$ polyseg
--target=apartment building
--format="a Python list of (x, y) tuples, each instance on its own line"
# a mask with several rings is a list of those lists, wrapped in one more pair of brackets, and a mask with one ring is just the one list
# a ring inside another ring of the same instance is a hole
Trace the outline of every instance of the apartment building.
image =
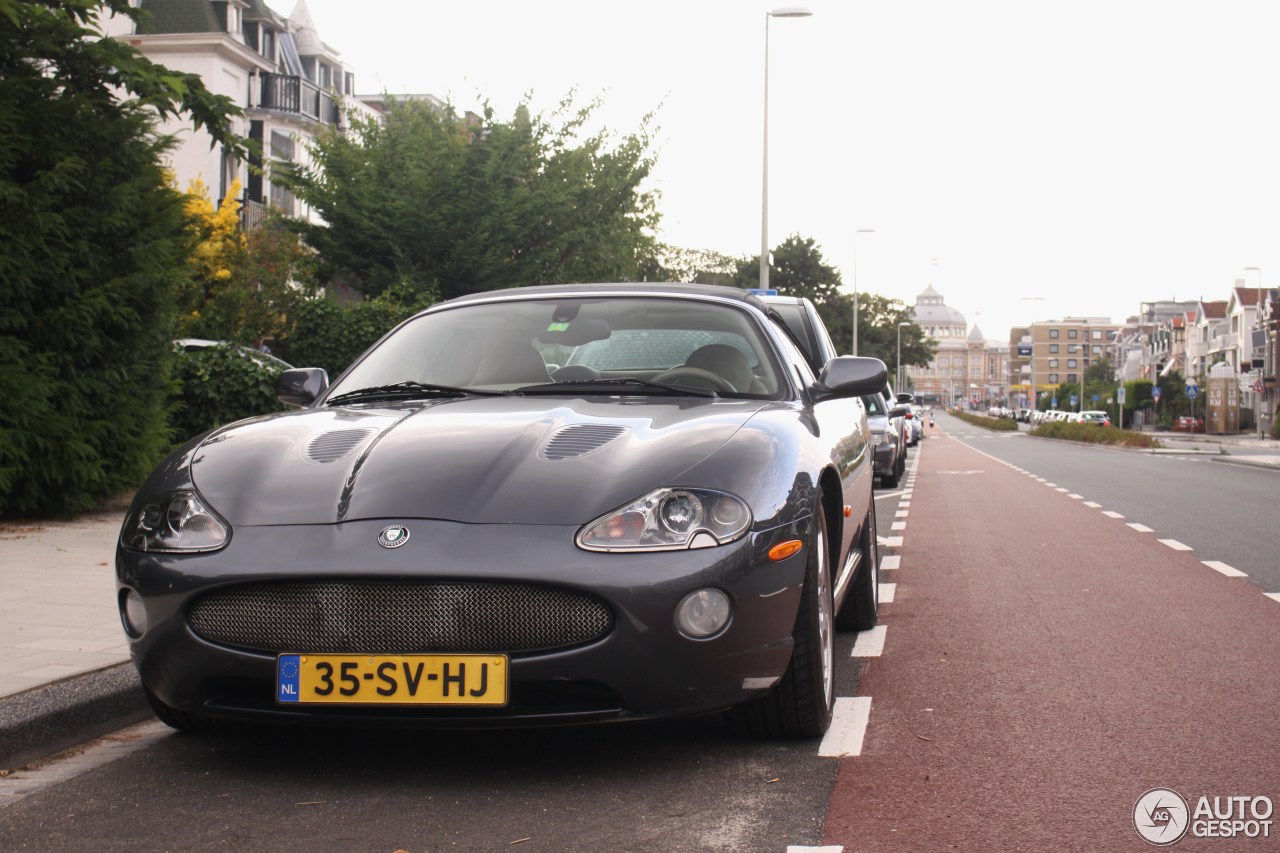
[(148, 18), (139, 26), (128, 18), (113, 16), (102, 21), (105, 34), (127, 42), (149, 58), (175, 70), (199, 75), (211, 91), (227, 96), (246, 112), (232, 130), (259, 143), (260, 153), (244, 163), (220, 146), (214, 147), (208, 134), (172, 117), (161, 128), (178, 139), (170, 164), (182, 190), (199, 178), (217, 202), (225, 196), (234, 181), (239, 181), (246, 224), (251, 227), (270, 207), (288, 216), (307, 218), (313, 214), (272, 176), (307, 164), (307, 145), (323, 127), (341, 127), (349, 113), (375, 114), (355, 97), (355, 76), (338, 51), (321, 40), (305, 0), (298, 0), (288, 18), (274, 11), (262, 0), (133, 0)]
[[(1104, 359), (1116, 360), (1117, 335), (1122, 326), (1102, 317), (1069, 317), (1062, 320), (1038, 321), (1027, 326), (1011, 328), (1009, 365), (1011, 399), (1021, 407), (1032, 407), (1033, 392), (1041, 398), (1057, 399), (1059, 385), (1071, 386), (1063, 390), (1067, 394), (1077, 389), (1086, 370), (1095, 363)], [(1068, 402), (1059, 398), (1057, 407), (1065, 408)]]

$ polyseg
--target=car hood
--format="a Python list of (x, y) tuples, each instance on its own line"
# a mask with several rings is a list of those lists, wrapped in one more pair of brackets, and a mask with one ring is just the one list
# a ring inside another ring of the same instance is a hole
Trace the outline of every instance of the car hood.
[(582, 524), (663, 484), (680, 484), (681, 473), (709, 457), (747, 423), (767, 402), (700, 399), (573, 400), (530, 398), (458, 398), (411, 407), (324, 408), (284, 414), (235, 424), (212, 433), (190, 456), (192, 482), (213, 509), (233, 525), (319, 524), (370, 518), (429, 518), (469, 523)]

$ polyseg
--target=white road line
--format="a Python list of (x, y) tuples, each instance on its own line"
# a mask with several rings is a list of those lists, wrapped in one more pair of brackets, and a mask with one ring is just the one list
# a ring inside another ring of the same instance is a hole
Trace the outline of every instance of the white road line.
[(868, 630), (859, 632), (851, 653), (851, 657), (877, 657), (882, 655), (887, 631), (887, 625), (879, 625)]
[(1072, 493), (1068, 495), (1069, 498), (1077, 500), (1084, 500), (1082, 495)]
[[(832, 722), (820, 745), (819, 757), (833, 757), (856, 756), (861, 754), (865, 733), (868, 725), (872, 701), (871, 697), (844, 697), (835, 699)], [(824, 851), (830, 848), (816, 848)]]
[(1247, 574), (1219, 561), (1202, 561), (1204, 565), (1228, 577), (1247, 577)]
[(905, 518), (909, 516), (909, 510), (900, 509), (895, 512), (895, 517), (900, 518)]
[(1123, 515), (1117, 512), (1113, 511), (1104, 511), (1102, 514), (1113, 519), (1122, 519), (1125, 517)]
[(1069, 489), (1062, 487), (1056, 487), (1055, 490), (1060, 493), (1065, 493), (1069, 492)]
[(902, 500), (899, 504), (899, 509), (904, 509), (909, 508), (911, 504), (911, 500)]
[(1194, 549), (1174, 539), (1158, 539), (1159, 542), (1176, 551), (1192, 551)]
[(890, 531), (900, 531), (906, 529), (906, 522), (900, 521), (896, 521), (891, 524)]
[(1128, 523), (1127, 526), (1141, 533), (1151, 533), (1155, 530), (1139, 523)]
[(1101, 504), (1091, 501), (1087, 501), (1083, 504), (1086, 506), (1095, 509), (1101, 509)]
[(839, 845), (817, 846), (818, 847), (810, 846), (788, 845), (786, 849), (786, 853), (843, 853), (844, 847)]
[(900, 566), (901, 555), (886, 555), (881, 557), (880, 566), (880, 570), (898, 570)]
[(902, 547), (903, 541), (903, 537), (899, 536), (879, 537), (878, 535), (878, 542), (882, 547), (891, 548), (898, 548)]
[(885, 583), (881, 582), (878, 587), (878, 595), (879, 603), (884, 604), (889, 603), (893, 603), (896, 591), (896, 583)]
[(1267, 597), (1280, 603), (1280, 593), (1264, 593)]

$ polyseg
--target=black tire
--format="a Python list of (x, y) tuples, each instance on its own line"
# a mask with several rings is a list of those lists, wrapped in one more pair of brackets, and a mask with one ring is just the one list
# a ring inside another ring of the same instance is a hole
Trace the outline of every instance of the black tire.
[(822, 736), (830, 725), (834, 703), (834, 613), (825, 516), (819, 507), (808, 547), (808, 561), (801, 603), (795, 622), (792, 658), (784, 675), (769, 693), (729, 709), (725, 714), (726, 723), (734, 733), (760, 738), (812, 738)]
[(902, 454), (900, 451), (889, 472), (881, 476), (882, 485), (887, 488), (896, 488), (900, 482), (901, 470), (902, 467), (901, 462)]
[(859, 543), (859, 560), (851, 588), (837, 616), (836, 624), (839, 629), (862, 631), (875, 627), (878, 621), (879, 568), (878, 537), (874, 501), (872, 501), (862, 527)]

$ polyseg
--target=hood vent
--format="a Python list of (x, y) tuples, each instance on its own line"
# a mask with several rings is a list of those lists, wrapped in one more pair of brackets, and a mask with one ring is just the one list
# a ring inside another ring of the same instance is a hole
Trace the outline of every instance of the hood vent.
[(610, 425), (577, 424), (562, 428), (553, 434), (540, 453), (541, 458), (550, 461), (559, 461), (577, 458), (600, 449), (611, 443), (629, 431), (626, 427)]
[(329, 463), (337, 461), (348, 455), (364, 442), (374, 431), (369, 429), (348, 429), (325, 433), (312, 438), (306, 445), (303, 455), (309, 461), (320, 463)]

